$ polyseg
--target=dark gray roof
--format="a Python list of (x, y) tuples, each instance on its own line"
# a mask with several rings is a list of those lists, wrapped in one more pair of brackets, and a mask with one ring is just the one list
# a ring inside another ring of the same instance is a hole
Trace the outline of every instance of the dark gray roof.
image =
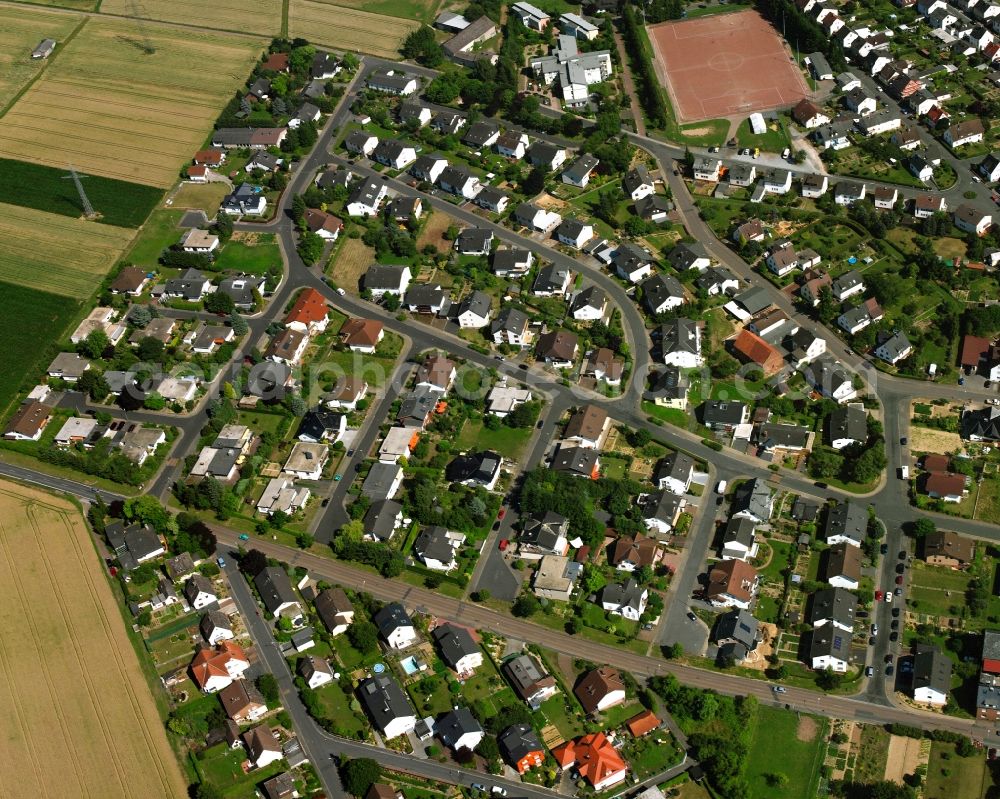
[(656, 519), (672, 525), (682, 501), (681, 497), (666, 490), (649, 493), (643, 504), (643, 518), (647, 520)]
[(501, 466), (502, 458), (499, 454), (491, 451), (480, 451), (458, 456), (446, 466), (446, 478), (451, 482), (475, 481), (485, 484), (491, 482)]
[(952, 661), (936, 647), (925, 645), (917, 645), (917, 649), (913, 659), (913, 685), (914, 691), (921, 688), (929, 688), (948, 696), (951, 686)]
[(392, 721), (400, 718), (417, 715), (399, 684), (390, 676), (382, 674), (362, 680), (358, 687), (358, 696), (376, 727), (383, 731)]
[(528, 516), (524, 523), (520, 539), (521, 543), (531, 545), (551, 551), (558, 541), (560, 536), (567, 536), (569, 520), (563, 516), (552, 511), (542, 511)]
[(655, 480), (658, 481), (669, 478), (674, 478), (686, 482), (691, 475), (694, 467), (694, 462), (691, 457), (678, 451), (674, 451), (665, 456), (660, 462), (655, 473)]
[(762, 520), (766, 520), (770, 517), (771, 509), (772, 493), (762, 480), (756, 478), (742, 483), (735, 492), (731, 510), (734, 514), (745, 511)]
[(819, 621), (831, 621), (848, 628), (853, 628), (857, 603), (857, 595), (843, 588), (838, 587), (818, 590), (813, 595), (809, 618), (810, 623), (815, 624)]
[(813, 630), (810, 648), (810, 659), (823, 656), (831, 656), (846, 662), (849, 658), (851, 634), (830, 625), (825, 625)]
[(837, 408), (830, 414), (829, 421), (830, 440), (851, 439), (861, 442), (867, 440), (867, 416), (863, 407), (851, 406)]
[(533, 291), (554, 291), (561, 290), (565, 282), (566, 269), (550, 264), (539, 270), (533, 285)]
[(491, 307), (492, 301), (490, 295), (478, 290), (470, 293), (460, 303), (458, 309), (458, 314), (460, 315), (467, 312), (471, 312), (480, 317), (488, 317), (491, 311)]
[(543, 753), (544, 750), (533, 728), (527, 724), (518, 724), (507, 728), (498, 736), (497, 741), (502, 755), (507, 762), (513, 765), (529, 754), (536, 752)]
[(363, 287), (371, 290), (400, 289), (404, 266), (373, 264), (366, 272), (363, 278)]
[(582, 476), (588, 476), (592, 474), (595, 465), (599, 457), (599, 452), (586, 447), (561, 445), (552, 460), (551, 467), (553, 471), (566, 472)]
[(335, 586), (324, 590), (318, 594), (314, 602), (317, 614), (324, 625), (331, 630), (336, 628), (341, 622), (340, 615), (353, 612), (354, 608), (343, 589)]
[(488, 251), (493, 238), (493, 234), (491, 230), (482, 228), (466, 228), (460, 232), (456, 240), (456, 248), (461, 253), (479, 253), (484, 251)]
[(743, 517), (730, 519), (725, 528), (723, 536), (723, 545), (733, 543), (737, 543), (741, 544), (748, 549), (752, 547), (755, 535), (755, 523), (751, 520)]
[(436, 560), (449, 564), (454, 558), (454, 549), (448, 536), (446, 528), (439, 526), (430, 526), (421, 531), (414, 542), (413, 551), (418, 557), (425, 560), (429, 559)]
[(287, 573), (282, 568), (275, 566), (268, 566), (259, 573), (254, 579), (254, 584), (266, 609), (273, 615), (284, 604), (298, 601)]
[(828, 512), (824, 533), (826, 538), (843, 535), (857, 541), (863, 541), (867, 534), (868, 516), (867, 508), (859, 503), (850, 500), (846, 500), (831, 507)]
[(471, 124), (465, 133), (462, 138), (462, 142), (474, 147), (482, 147), (499, 132), (499, 125), (491, 121), (483, 120)]
[(630, 195), (640, 186), (646, 184), (651, 184), (652, 180), (646, 166), (640, 164), (626, 174), (623, 180), (623, 186), (627, 194)]
[(384, 606), (372, 616), (372, 620), (378, 629), (381, 636), (386, 638), (397, 629), (405, 627), (413, 627), (413, 623), (402, 604), (395, 602)]
[(706, 425), (716, 424), (735, 425), (742, 421), (747, 407), (745, 403), (719, 400), (706, 400), (703, 406), (703, 420)]
[(683, 298), (685, 295), (683, 287), (675, 277), (661, 273), (657, 273), (645, 279), (641, 284), (643, 295), (643, 300), (650, 312), (656, 312), (663, 302), (670, 298), (678, 297)]
[(758, 641), (759, 622), (751, 613), (740, 609), (735, 609), (719, 616), (712, 634), (713, 640), (719, 643), (738, 643), (751, 652), (756, 646)]
[(479, 648), (468, 629), (447, 623), (435, 627), (433, 636), (440, 649), (441, 657), (450, 668), (455, 669), (462, 658), (479, 652)]
[(373, 464), (362, 485), (362, 494), (374, 500), (389, 498), (389, 491), (392, 483), (402, 468), (397, 465), (379, 462)]
[(583, 153), (569, 168), (563, 171), (565, 175), (576, 181), (580, 181), (594, 169), (598, 166), (599, 160), (595, 157), (587, 153)]
[(677, 318), (666, 321), (658, 330), (661, 340), (661, 347), (664, 354), (685, 352), (695, 354), (699, 353), (699, 338), (697, 334), (697, 323), (691, 319), (683, 318)]
[(381, 192), (381, 185), (372, 179), (368, 179), (359, 183), (349, 197), (349, 203), (360, 202), (366, 205), (374, 206)]
[(527, 325), (528, 319), (526, 315), (521, 311), (507, 305), (499, 314), (491, 325), (491, 332), (495, 333), (499, 331), (511, 331), (517, 333), (523, 333)]
[(603, 588), (601, 596), (602, 601), (619, 607), (630, 607), (638, 611), (642, 604), (643, 594), (647, 591), (635, 580), (630, 578), (625, 583), (611, 583)]
[(550, 166), (557, 154), (562, 148), (544, 141), (537, 141), (530, 146), (527, 152), (528, 159), (531, 164), (537, 166), (539, 165)]
[(607, 296), (604, 290), (600, 286), (592, 285), (576, 294), (570, 306), (570, 311), (574, 312), (583, 308), (590, 307), (600, 310), (604, 308), (607, 302)]
[(693, 243), (680, 243), (671, 250), (667, 258), (671, 265), (679, 271), (684, 271), (692, 267), (698, 259), (711, 258), (704, 246), (699, 242)]
[(668, 366), (662, 371), (655, 373), (652, 378), (650, 389), (644, 393), (644, 398), (649, 399), (661, 398), (668, 399), (678, 399), (686, 395), (690, 383), (678, 367)]
[(483, 728), (467, 708), (459, 707), (447, 713), (438, 720), (435, 725), (435, 731), (442, 742), (449, 748), (454, 748), (463, 735), (470, 733), (483, 733)]
[(395, 525), (398, 515), (402, 510), (402, 504), (391, 499), (382, 499), (372, 502), (363, 519), (363, 525), (366, 533), (381, 541), (386, 541), (390, 539), (395, 529)]

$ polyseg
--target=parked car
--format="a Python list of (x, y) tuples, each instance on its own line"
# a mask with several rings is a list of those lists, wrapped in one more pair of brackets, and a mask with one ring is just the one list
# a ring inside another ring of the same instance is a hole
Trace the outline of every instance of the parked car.
[(865, 676), (868, 677), (872, 677), (874, 674), (874, 667), (872, 666), (867, 666), (865, 670)]
[(885, 672), (885, 676), (889, 677), (893, 676), (894, 672), (894, 666), (890, 665), (886, 667)]
[(688, 611), (686, 615), (689, 620), (692, 621), (697, 621), (697, 617), (696, 616), (692, 611)]
[(888, 551), (888, 545), (884, 543), (880, 546), (880, 552), (882, 555), (886, 555)]
[(498, 546), (499, 551), (503, 552), (508, 548), (509, 544), (509, 539), (500, 539)]

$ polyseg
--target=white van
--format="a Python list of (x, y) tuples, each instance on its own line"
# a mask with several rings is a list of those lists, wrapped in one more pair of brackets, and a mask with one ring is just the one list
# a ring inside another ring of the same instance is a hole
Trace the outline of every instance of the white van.
[(727, 487), (727, 480), (720, 480), (716, 488), (716, 492), (720, 495), (724, 495)]
[(909, 479), (909, 466), (900, 466), (899, 471), (900, 479), (907, 480)]

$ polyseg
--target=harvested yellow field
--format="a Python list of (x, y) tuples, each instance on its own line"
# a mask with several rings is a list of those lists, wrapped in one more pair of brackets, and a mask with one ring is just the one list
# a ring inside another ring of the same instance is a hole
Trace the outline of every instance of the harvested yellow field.
[(0, 280), (74, 298), (90, 296), (130, 241), (136, 231), (49, 213), (19, 206), (0, 204)]
[(289, 10), (289, 35), (305, 38), (317, 44), (340, 49), (361, 52), (388, 58), (398, 58), (400, 46), (408, 34), (419, 27), (419, 22), (396, 18), (312, 0), (291, 0)]
[(62, 42), (84, 18), (79, 15), (49, 12), (44, 10), (12, 7), (0, 7), (0, 109), (6, 106), (23, 86), (48, 63), (44, 59), (31, 59), (31, 51), (46, 37)]
[(126, 21), (92, 18), (0, 121), (0, 149), (5, 156), (61, 167), (71, 164), (83, 172), (159, 187), (171, 186), (194, 151), (202, 146), (222, 106), (246, 78), (263, 49), (261, 42), (247, 37), (150, 25), (146, 26), (154, 53), (144, 52), (141, 31)]
[(124, 624), (79, 510), (69, 502), (8, 482), (0, 482), (0, 692), (5, 710), (4, 734), (0, 740), (0, 774), (4, 796), (14, 799), (50, 796), (138, 799), (181, 799), (187, 789), (134, 651), (126, 635)]
[(55, 6), (85, 11), (94, 11), (97, 4), (97, 0), (13, 0), (17, 2), (34, 5), (51, 6)]
[[(281, 28), (281, 0), (214, 0), (210, 4), (200, 0), (144, 0), (142, 7), (144, 15), (150, 19), (183, 24), (192, 24), (217, 30), (226, 30), (267, 35), (277, 35)], [(130, 16), (134, 13), (125, 0), (103, 0), (100, 7), (101, 13), (108, 14)]]

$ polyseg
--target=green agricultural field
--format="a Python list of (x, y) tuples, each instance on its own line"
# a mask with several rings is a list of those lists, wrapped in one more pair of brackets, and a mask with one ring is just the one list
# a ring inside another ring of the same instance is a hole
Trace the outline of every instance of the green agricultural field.
[(263, 275), (273, 266), (282, 264), (281, 253), (274, 234), (238, 234), (223, 247), (216, 259), (216, 264), (220, 270), (243, 272), (251, 274)]
[[(0, 173), (5, 177), (0, 183), (0, 202), (18, 205), (76, 218), (83, 216), (81, 201), (72, 180), (67, 179), (68, 173), (66, 169), (8, 159), (0, 159)], [(106, 224), (127, 227), (139, 227), (164, 195), (161, 189), (94, 175), (89, 175), (83, 181), (85, 191), (93, 207), (100, 215), (98, 221)]]
[(0, 316), (0, 338), (7, 349), (4, 371), (8, 378), (0, 382), (0, 417), (6, 417), (16, 397), (29, 382), (33, 383), (37, 373), (56, 353), (55, 341), (61, 337), (77, 310), (79, 303), (71, 298), (5, 282), (0, 282), (0, 306), (5, 310)]
[(797, 714), (763, 705), (759, 707), (753, 743), (747, 761), (747, 778), (754, 799), (768, 799), (779, 795), (785, 799), (810, 799), (816, 795), (823, 755), (826, 720), (810, 716)]
[(43, 38), (50, 38), (59, 43), (64, 41), (83, 20), (83, 16), (17, 7), (6, 7), (0, 10), (0, 113), (18, 94), (48, 64), (47, 60), (31, 58), (31, 52)]

